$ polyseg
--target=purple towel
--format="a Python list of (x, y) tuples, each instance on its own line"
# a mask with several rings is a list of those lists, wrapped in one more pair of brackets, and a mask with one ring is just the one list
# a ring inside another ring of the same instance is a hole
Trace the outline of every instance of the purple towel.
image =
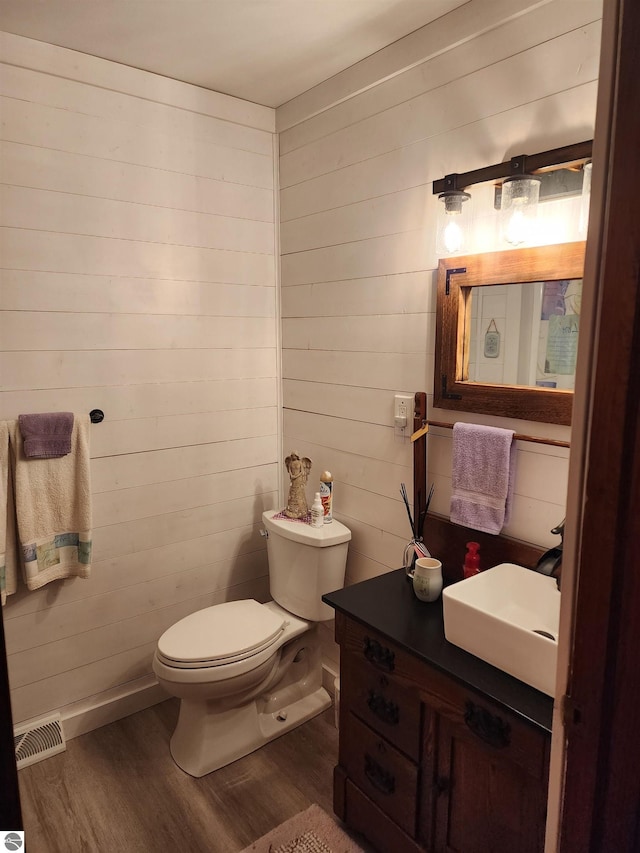
[(513, 441), (514, 431), (472, 424), (456, 423), (453, 429), (452, 495), (450, 513), (451, 521), (478, 530), (497, 535), (509, 520), (511, 508), (515, 467), (515, 445)]
[(55, 458), (65, 456), (71, 452), (71, 439), (74, 421), (74, 413), (66, 412), (58, 413), (44, 413), (19, 415), (18, 420), (23, 442), (25, 457), (36, 459)]

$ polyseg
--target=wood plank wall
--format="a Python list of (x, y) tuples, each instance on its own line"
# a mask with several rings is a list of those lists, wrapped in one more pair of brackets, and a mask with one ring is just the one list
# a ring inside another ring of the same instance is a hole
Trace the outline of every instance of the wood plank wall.
[[(523, 152), (533, 153), (593, 137), (599, 51), (601, 3), (550, 2), (505, 21), (491, 20), (496, 4), (474, 2), (479, 34), (462, 41), (452, 26), (431, 59), (366, 88), (358, 78), (359, 93), (348, 99), (333, 80), (279, 110), (283, 345), (284, 446), (310, 455), (319, 470), (329, 468), (335, 476), (335, 515), (353, 530), (347, 577), (353, 582), (398, 566), (410, 530), (399, 492), (400, 481), (411, 483), (410, 443), (393, 434), (393, 393), (427, 390), (429, 417), (445, 420), (448, 413), (432, 410), (435, 291), (434, 219), (437, 205), (431, 182), (451, 172), (471, 170)], [(563, 518), (567, 484), (568, 450), (521, 443), (518, 452), (513, 519), (504, 533), (541, 546), (556, 544), (549, 530)], [(428, 441), (429, 480), (436, 483), (433, 511), (448, 516), (451, 490), (451, 431), (433, 430)], [(518, 432), (568, 439), (570, 429), (470, 415), (469, 420), (517, 428)], [(446, 31), (446, 16), (437, 22), (439, 34)], [(309, 118), (300, 119), (308, 102)], [(317, 112), (322, 101), (331, 106)]]
[(14, 418), (21, 412), (104, 409), (106, 421), (91, 428), (94, 558), (91, 579), (56, 582), (32, 594), (22, 591), (11, 597), (4, 611), (15, 723), (59, 708), (64, 715), (81, 703), (97, 706), (117, 688), (133, 691), (149, 682), (151, 658), (159, 634), (179, 618), (209, 604), (242, 597), (268, 598), (266, 550), (258, 533), (261, 512), (278, 504), (278, 326), (275, 269), (274, 185), (275, 111), (115, 64), (2, 33), (0, 175), (2, 242), (0, 418)]

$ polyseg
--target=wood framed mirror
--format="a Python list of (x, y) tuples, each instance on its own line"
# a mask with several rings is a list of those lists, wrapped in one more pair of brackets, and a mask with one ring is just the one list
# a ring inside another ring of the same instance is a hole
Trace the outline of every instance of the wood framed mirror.
[(439, 408), (568, 425), (571, 419), (585, 249), (585, 242), (577, 242), (440, 259), (438, 270), (434, 391), (434, 405)]

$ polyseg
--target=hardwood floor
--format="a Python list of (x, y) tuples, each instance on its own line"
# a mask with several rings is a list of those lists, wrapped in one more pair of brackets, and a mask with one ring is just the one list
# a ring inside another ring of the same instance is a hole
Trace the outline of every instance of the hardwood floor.
[(246, 757), (198, 780), (179, 770), (169, 755), (169, 740), (177, 718), (178, 701), (172, 699), (68, 742), (65, 752), (19, 771), (19, 778), (28, 853), (152, 853), (177, 850), (199, 853), (237, 853), (257, 838), (315, 802), (332, 815), (332, 772), (337, 760), (338, 737), (332, 709)]

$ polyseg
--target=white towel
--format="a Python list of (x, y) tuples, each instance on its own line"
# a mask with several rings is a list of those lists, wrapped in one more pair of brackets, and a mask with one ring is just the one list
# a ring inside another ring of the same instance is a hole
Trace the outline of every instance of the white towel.
[(498, 534), (509, 520), (511, 509), (515, 471), (515, 445), (513, 441), (514, 431), (472, 424), (456, 423), (453, 430), (452, 494), (450, 512), (450, 521), (491, 534)]
[(48, 459), (27, 458), (24, 452), (22, 436), (16, 422), (10, 422), (9, 427), (15, 490), (15, 508), (24, 579), (29, 590), (37, 589), (53, 580), (76, 576), (87, 578), (90, 572), (92, 537), (89, 438), (90, 418), (86, 415), (79, 415), (74, 418), (71, 453), (63, 457)]

